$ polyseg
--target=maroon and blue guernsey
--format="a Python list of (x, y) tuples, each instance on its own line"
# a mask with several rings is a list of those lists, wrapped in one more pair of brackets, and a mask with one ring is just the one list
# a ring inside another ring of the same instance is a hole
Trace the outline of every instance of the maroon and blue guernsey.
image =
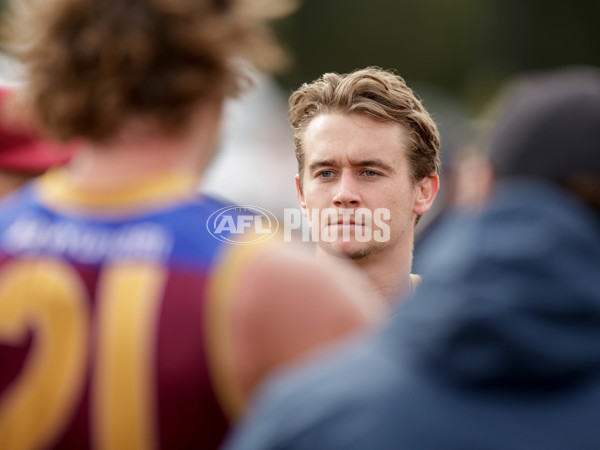
[(229, 426), (223, 405), (231, 373), (227, 373), (227, 329), (221, 312), (236, 262), (236, 250), (243, 247), (225, 244), (207, 232), (207, 219), (224, 205), (210, 198), (191, 196), (194, 180), (173, 174), (127, 190), (93, 192), (74, 189), (66, 172), (51, 172), (3, 201), (0, 213), (0, 449), (96, 449), (217, 448)]

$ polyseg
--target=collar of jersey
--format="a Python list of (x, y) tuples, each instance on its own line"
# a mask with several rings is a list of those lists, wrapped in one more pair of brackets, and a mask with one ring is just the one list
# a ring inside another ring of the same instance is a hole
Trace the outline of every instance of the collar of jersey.
[(180, 202), (186, 199), (190, 199), (197, 195), (197, 188), (198, 182), (193, 176), (176, 172), (170, 172), (154, 178), (126, 186), (105, 190), (88, 190), (76, 189), (73, 185), (71, 177), (66, 169), (58, 169), (47, 172), (34, 183), (34, 190), (42, 202), (59, 209), (65, 209), (95, 212), (132, 212), (137, 210), (157, 207)]

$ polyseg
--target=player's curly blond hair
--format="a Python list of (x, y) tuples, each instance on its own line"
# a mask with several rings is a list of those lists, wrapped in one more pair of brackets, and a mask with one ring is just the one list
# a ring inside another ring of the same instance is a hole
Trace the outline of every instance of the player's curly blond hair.
[(176, 130), (184, 125), (190, 108), (201, 100), (237, 94), (245, 80), (231, 60), (238, 56), (245, 57), (263, 70), (279, 65), (285, 56), (264, 24), (267, 17), (251, 4), (257, 3), (268, 11), (268, 1), (246, 0), (15, 0), (4, 28), (6, 48), (26, 65), (27, 91), (34, 115), (49, 134), (64, 139), (82, 137), (95, 141), (106, 140), (116, 133), (123, 121), (132, 117), (148, 119), (167, 130)]
[(395, 73), (376, 67), (369, 67), (347, 74), (327, 73), (310, 84), (305, 83), (290, 96), (289, 103), (289, 120), (295, 131), (294, 137), (300, 182), (304, 173), (304, 154), (303, 139), (304, 133), (310, 122), (318, 115), (324, 113), (364, 114), (378, 121), (396, 122), (404, 126), (408, 132), (411, 144), (408, 150), (408, 155), (413, 182), (417, 182), (427, 176), (440, 173), (439, 149), (440, 145), (440, 137), (435, 123), (403, 79)]

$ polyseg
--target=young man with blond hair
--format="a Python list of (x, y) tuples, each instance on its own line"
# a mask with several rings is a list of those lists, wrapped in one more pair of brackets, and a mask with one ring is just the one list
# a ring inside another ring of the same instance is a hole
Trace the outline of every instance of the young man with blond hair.
[(420, 102), (401, 77), (392, 72), (372, 67), (345, 74), (327, 73), (312, 83), (303, 85), (289, 98), (289, 119), (295, 131), (294, 139), (298, 164), (296, 184), (300, 208), (309, 221), (314, 239), (318, 241), (318, 257), (325, 260), (349, 258), (366, 274), (382, 296), (390, 299), (413, 290), (419, 278), (410, 274), (412, 259), (414, 228), (420, 216), (431, 207), (439, 187), (439, 135), (436, 125)]

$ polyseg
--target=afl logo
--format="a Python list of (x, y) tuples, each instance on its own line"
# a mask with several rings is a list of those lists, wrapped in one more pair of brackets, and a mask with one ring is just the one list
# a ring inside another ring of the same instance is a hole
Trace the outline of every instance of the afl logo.
[(222, 208), (212, 213), (207, 220), (206, 226), (209, 233), (215, 238), (223, 242), (232, 244), (247, 245), (256, 244), (266, 241), (275, 235), (279, 228), (279, 223), (275, 215), (269, 211), (261, 207), (246, 205), (235, 205)]

